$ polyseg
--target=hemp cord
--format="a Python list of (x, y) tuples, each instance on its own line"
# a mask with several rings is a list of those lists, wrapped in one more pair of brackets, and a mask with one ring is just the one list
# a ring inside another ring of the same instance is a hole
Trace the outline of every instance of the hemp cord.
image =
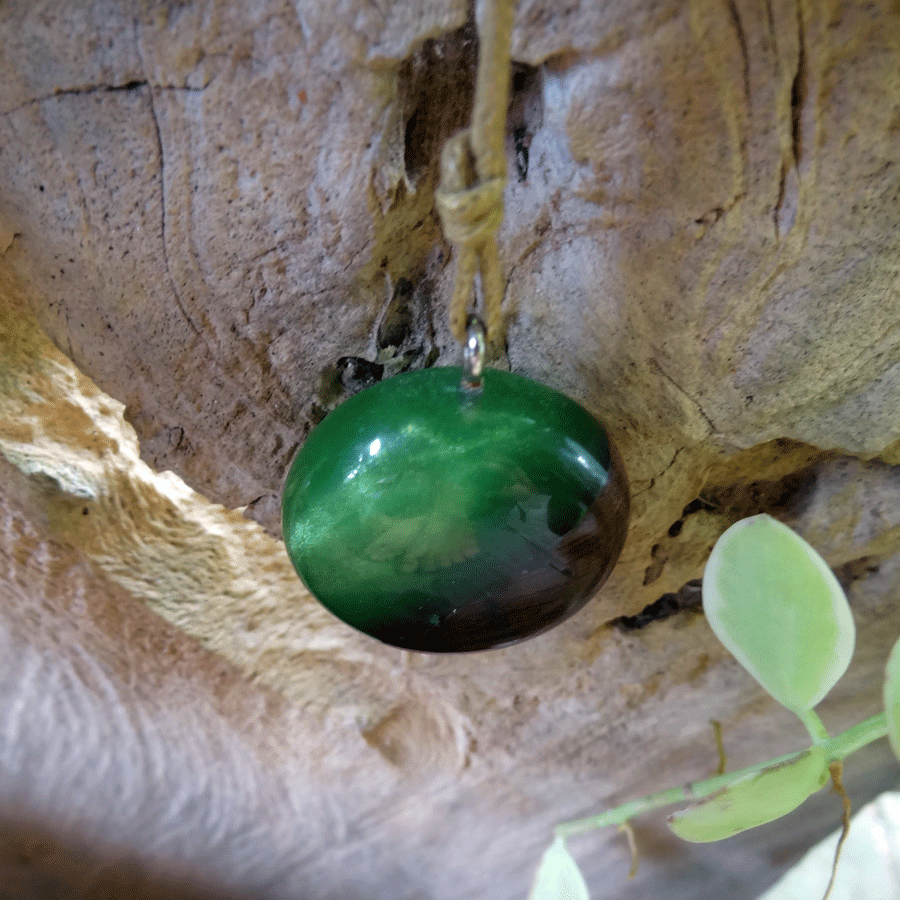
[(462, 344), (466, 342), (466, 322), (476, 274), (480, 275), (487, 339), (494, 347), (498, 344), (502, 330), (502, 305), (504, 286), (495, 236), (503, 218), (503, 197), (506, 180), (505, 131), (510, 82), (511, 38), (515, 0), (476, 0), (476, 21), (479, 37), (479, 51), (471, 126), (451, 137), (444, 146), (441, 157), (441, 178), (435, 196), (445, 236), (459, 247), (453, 295), (450, 304), (450, 325), (454, 335)]

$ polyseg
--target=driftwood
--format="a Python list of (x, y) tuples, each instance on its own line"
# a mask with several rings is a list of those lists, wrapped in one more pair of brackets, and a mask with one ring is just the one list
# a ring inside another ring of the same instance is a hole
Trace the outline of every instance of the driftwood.
[[(292, 573), (278, 538), (278, 496), (287, 465), (311, 426), (352, 391), (403, 368), (458, 362), (445, 317), (453, 266), (433, 209), (439, 147), (468, 118), (476, 41), (463, 0), (275, 4), (83, 2), (69, 6), (8, 1), (0, 9), (0, 810), (8, 849), (36, 829), (62, 849), (16, 854), (23, 884), (73, 860), (120, 885), (120, 858), (224, 896), (522, 899), (553, 823), (716, 768), (710, 719), (720, 719), (734, 767), (799, 746), (803, 729), (765, 699), (707, 631), (695, 583), (717, 534), (738, 517), (767, 510), (793, 525), (825, 555), (847, 587), (859, 630), (857, 658), (821, 713), (834, 731), (876, 712), (886, 651), (900, 632), (900, 195), (900, 13), (895, 3), (726, 2), (518, 3), (507, 151), (511, 174), (499, 244), (506, 277), (507, 364), (578, 399), (608, 422), (631, 475), (633, 525), (620, 563), (602, 594), (562, 627), (518, 648), (453, 658), (401, 653), (349, 632), (315, 604)], [(595, 897), (753, 897), (814, 839), (840, 821), (840, 803), (823, 794), (786, 820), (720, 846), (687, 847), (669, 836), (659, 815), (636, 823), (646, 863), (632, 883), (622, 837), (606, 833), (572, 843)], [(884, 742), (848, 765), (847, 785), (859, 803), (898, 776)]]

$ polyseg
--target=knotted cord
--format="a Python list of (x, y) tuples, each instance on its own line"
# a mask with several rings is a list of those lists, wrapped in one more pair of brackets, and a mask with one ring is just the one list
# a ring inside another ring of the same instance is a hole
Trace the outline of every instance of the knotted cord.
[(479, 273), (488, 341), (496, 347), (502, 332), (502, 303), (504, 286), (495, 236), (503, 219), (503, 197), (506, 180), (505, 134), (507, 107), (510, 84), (510, 48), (515, 0), (477, 0), (476, 21), (479, 37), (479, 54), (471, 126), (451, 137), (444, 146), (441, 158), (441, 179), (436, 192), (436, 200), (445, 236), (459, 247), (453, 296), (450, 305), (450, 324), (453, 334), (463, 344), (466, 340), (466, 320), (474, 290), (475, 275)]

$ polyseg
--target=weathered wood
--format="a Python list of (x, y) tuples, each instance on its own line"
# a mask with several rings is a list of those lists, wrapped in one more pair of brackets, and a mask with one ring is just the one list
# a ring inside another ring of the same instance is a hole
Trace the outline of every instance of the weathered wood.
[[(273, 896), (522, 897), (553, 822), (715, 768), (708, 718), (722, 719), (734, 766), (799, 745), (802, 731), (765, 699), (715, 642), (696, 609), (695, 579), (715, 538), (733, 519), (766, 509), (815, 543), (847, 584), (859, 630), (857, 658), (822, 712), (834, 730), (875, 712), (886, 651), (900, 630), (900, 227), (900, 15), (894, 3), (746, 2), (519, 3), (508, 146), (511, 174), (500, 246), (507, 277), (508, 358), (513, 368), (570, 393), (608, 421), (633, 481), (633, 527), (620, 564), (601, 597), (563, 627), (517, 649), (465, 657), (407, 656), (348, 632), (314, 604), (293, 576), (280, 544), (240, 510), (277, 535), (277, 497), (287, 464), (312, 422), (378, 370), (458, 361), (444, 316), (452, 267), (433, 209), (438, 148), (468, 117), (475, 46), (467, 2), (395, 0), (387, 4), (128, 4), (86, 1), (60, 12), (54, 3), (4, 3), (0, 14), (0, 455), (4, 459), (0, 549), (1, 817), (17, 815), (178, 870), (206, 859), (220, 882)], [(650, 858), (637, 881), (622, 887), (628, 865), (616, 835), (580, 840), (575, 848), (596, 897), (696, 897), (697, 889), (750, 898), (788, 863), (795, 835), (833, 826), (841, 814), (823, 798), (785, 822), (718, 848), (689, 848), (669, 840), (658, 817), (641, 829)], [(860, 761), (860, 798), (897, 774), (883, 745)], [(633, 625), (682, 609), (638, 631), (609, 625), (622, 615)]]

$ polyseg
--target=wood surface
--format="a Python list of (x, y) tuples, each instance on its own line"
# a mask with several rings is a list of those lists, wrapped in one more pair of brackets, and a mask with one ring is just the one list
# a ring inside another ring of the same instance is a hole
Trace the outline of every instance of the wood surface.
[[(507, 151), (511, 170), (499, 247), (506, 278), (507, 366), (572, 395), (607, 422), (631, 477), (633, 522), (621, 561), (601, 595), (561, 628), (507, 651), (445, 657), (399, 652), (349, 631), (315, 604), (293, 574), (278, 536), (278, 494), (292, 454), (326, 411), (377, 376), (460, 359), (446, 321), (454, 258), (441, 236), (432, 199), (441, 143), (468, 119), (477, 41), (463, 0), (224, 2), (11, 2), (0, 5), (0, 816), (7, 850), (39, 833), (57, 849), (22, 867), (44, 878), (89, 846), (95, 873), (123, 864), (222, 896), (435, 900), (523, 898), (553, 824), (716, 769), (710, 718), (721, 720), (733, 767), (799, 747), (804, 734), (718, 646), (703, 620), (695, 582), (716, 537), (736, 518), (766, 510), (795, 527), (822, 552), (847, 587), (858, 628), (857, 657), (820, 712), (834, 731), (877, 711), (885, 656), (900, 630), (900, 7), (895, 2), (521, 1), (517, 7)], [(662, 814), (638, 821), (645, 865), (631, 883), (623, 837), (607, 832), (572, 842), (595, 898), (752, 898), (841, 817), (838, 803), (824, 794), (786, 820), (724, 844), (695, 848), (669, 837)], [(859, 804), (899, 775), (883, 741), (846, 778)], [(93, 896), (90, 877), (71, 888)]]

